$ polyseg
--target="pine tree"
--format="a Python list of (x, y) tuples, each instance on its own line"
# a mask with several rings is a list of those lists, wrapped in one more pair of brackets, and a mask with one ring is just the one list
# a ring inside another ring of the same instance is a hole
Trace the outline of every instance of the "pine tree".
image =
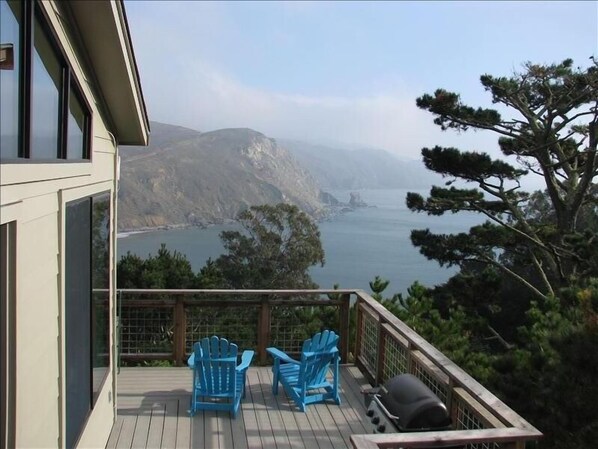
[[(434, 122), (444, 130), (452, 129), (461, 132), (472, 130), (486, 130), (499, 135), (498, 143), (505, 159), (514, 160), (515, 166), (502, 159), (493, 159), (486, 153), (460, 151), (455, 148), (434, 147), (422, 149), (423, 161), (427, 168), (448, 178), (446, 187), (433, 187), (427, 200), (417, 193), (408, 193), (407, 204), (411, 210), (436, 215), (449, 212), (472, 211), (485, 215), (488, 219), (485, 224), (471, 228), (468, 233), (435, 235), (428, 230), (413, 230), (411, 239), (424, 255), (443, 264), (462, 266), (470, 261), (494, 266), (521, 284), (537, 298), (545, 298), (585, 276), (590, 258), (596, 257), (597, 253), (579, 254), (574, 242), (579, 238), (596, 239), (597, 229), (580, 226), (582, 210), (596, 209), (598, 196), (593, 185), (598, 173), (597, 139), (598, 135), (598, 64), (594, 63), (587, 69), (573, 69), (571, 59), (558, 64), (548, 65), (525, 64), (522, 72), (510, 77), (481, 76), (481, 83), (492, 96), (492, 102), (506, 109), (508, 115), (502, 116), (497, 109), (471, 107), (463, 104), (458, 94), (439, 89), (432, 95), (427, 94), (417, 99), (417, 106), (434, 114)], [(521, 190), (521, 180), (524, 175), (541, 177), (545, 185), (545, 208), (553, 215), (550, 222), (534, 220), (533, 196)], [(512, 266), (505, 254), (516, 255), (523, 264)], [(473, 189), (451, 186), (456, 180), (475, 185)]]

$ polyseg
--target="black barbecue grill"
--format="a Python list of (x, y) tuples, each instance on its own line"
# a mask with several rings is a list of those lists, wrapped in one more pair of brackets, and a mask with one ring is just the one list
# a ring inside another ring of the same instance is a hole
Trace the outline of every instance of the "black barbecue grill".
[(438, 431), (451, 429), (451, 419), (443, 402), (424, 384), (416, 377), (410, 374), (401, 374), (390, 379), (381, 387), (362, 391), (367, 409), (366, 413), (374, 427), (373, 432), (376, 433)]

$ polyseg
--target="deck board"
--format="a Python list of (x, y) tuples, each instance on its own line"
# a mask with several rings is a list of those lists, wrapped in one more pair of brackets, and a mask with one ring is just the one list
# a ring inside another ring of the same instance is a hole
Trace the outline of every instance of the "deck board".
[(193, 418), (189, 418), (187, 412), (189, 405), (189, 396), (186, 401), (182, 400), (178, 400), (176, 427), (176, 449), (185, 449), (191, 447), (191, 422)]
[(312, 404), (307, 407), (306, 413), (300, 412), (281, 386), (276, 396), (272, 394), (272, 375), (270, 367), (252, 367), (248, 370), (246, 394), (236, 419), (231, 419), (229, 412), (199, 411), (193, 418), (188, 415), (191, 390), (191, 370), (184, 368), (122, 368), (117, 380), (118, 388), (118, 415), (107, 444), (108, 449), (156, 448), (169, 449), (262, 449), (298, 449), (302, 448), (331, 449), (351, 448), (349, 438), (351, 434), (366, 433), (371, 426), (367, 419), (360, 390), (367, 382), (356, 367), (344, 364), (341, 369), (340, 406), (332, 403)]
[(309, 426), (300, 428), (296, 418), (304, 413), (294, 411), (294, 404), (291, 403), (282, 387), (276, 396), (271, 393), (271, 386), (273, 379), (272, 371), (269, 369), (265, 371), (266, 376), (265, 381), (270, 388), (270, 393), (272, 396), (273, 406), (280, 411), (283, 426), (289, 441), (289, 447), (293, 449), (306, 447), (313, 448), (317, 448), (318, 446)]
[(165, 412), (167, 402), (163, 403), (159, 403), (152, 407), (151, 411), (151, 415), (149, 428), (148, 433), (147, 443), (146, 447), (153, 449), (161, 449), (163, 432), (164, 428)]
[(107, 447), (116, 447), (122, 428), (123, 422), (123, 416), (117, 416), (117, 418), (114, 424), (110, 435), (107, 443)]
[(137, 419), (137, 415), (124, 415), (123, 418), (123, 422), (119, 437), (116, 446), (117, 449), (126, 448), (128, 449), (131, 448), (136, 426)]
[(179, 399), (174, 399), (166, 402), (165, 409), (164, 424), (161, 445), (161, 449), (175, 449), (176, 447), (178, 407), (179, 403)]

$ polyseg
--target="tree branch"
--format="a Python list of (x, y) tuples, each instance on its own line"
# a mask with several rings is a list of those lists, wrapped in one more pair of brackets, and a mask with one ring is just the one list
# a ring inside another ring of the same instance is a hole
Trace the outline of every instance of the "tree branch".
[(530, 290), (533, 294), (544, 300), (548, 297), (535, 287), (521, 276), (508, 268), (502, 264), (499, 263), (484, 255), (480, 255), (481, 258), (486, 260), (486, 262), (498, 268), (518, 281), (524, 286)]
[(498, 340), (501, 344), (504, 347), (508, 350), (514, 349), (515, 345), (508, 343), (493, 327), (488, 324), (487, 327), (490, 332), (493, 336), (494, 337), (490, 337), (486, 340), (494, 339)]

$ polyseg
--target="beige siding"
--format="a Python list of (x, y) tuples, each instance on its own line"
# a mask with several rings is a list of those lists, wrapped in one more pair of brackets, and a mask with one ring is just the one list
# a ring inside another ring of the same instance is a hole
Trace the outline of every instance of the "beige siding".
[[(46, 201), (53, 206), (54, 212), (48, 215), (44, 203), (38, 199), (23, 204), (23, 210), (29, 213), (37, 206), (41, 208), (42, 216), (18, 223), (17, 232), (17, 318), (16, 329), (17, 351), (17, 401), (16, 414), (17, 430), (16, 441), (18, 447), (39, 447), (43, 444), (47, 447), (57, 446), (59, 434), (59, 345), (58, 321), (59, 317), (58, 300), (58, 244), (57, 240), (58, 228), (55, 196), (47, 196)], [(28, 422), (32, 423), (27, 426), (19, 425)], [(34, 419), (43, 415), (44, 419)]]
[[(77, 27), (68, 23), (68, 15), (61, 15), (54, 1), (43, 1), (42, 4), (59, 39), (68, 61), (92, 111), (92, 146), (91, 161), (82, 163), (9, 163), (0, 165), (0, 223), (16, 221), (17, 236), (16, 253), (17, 264), (16, 299), (17, 308), (16, 329), (16, 368), (17, 372), (16, 407), (16, 445), (20, 448), (45, 448), (64, 446), (65, 419), (64, 302), (64, 236), (65, 204), (70, 201), (107, 191), (111, 193), (112, 211), (111, 233), (113, 253), (115, 248), (116, 210), (114, 201), (117, 148), (106, 113), (102, 93), (94, 84), (95, 77), (87, 73), (86, 58), (79, 58), (79, 52), (84, 51), (77, 36)], [(101, 447), (105, 445), (115, 419), (115, 375), (113, 371), (107, 377), (79, 441), (79, 447)], [(122, 35), (121, 49), (114, 48), (115, 57), (119, 51), (126, 53), (126, 36)], [(114, 258), (111, 262), (111, 287), (115, 287)], [(111, 316), (114, 317), (114, 302), (112, 297)], [(110, 336), (112, 345), (114, 341), (114, 327)], [(133, 111), (135, 115), (143, 116), (143, 111)], [(116, 26), (123, 31), (119, 18)], [(131, 86), (137, 96), (137, 87)]]
[[(17, 324), (16, 328), (17, 370), (17, 432), (16, 439), (18, 448), (60, 447), (62, 433), (64, 429), (64, 362), (62, 355), (64, 346), (63, 335), (64, 298), (63, 293), (64, 278), (62, 253), (63, 247), (62, 231), (64, 220), (64, 208), (67, 201), (109, 190), (113, 194), (114, 155), (99, 152), (94, 159), (92, 175), (73, 179), (44, 181), (33, 184), (3, 186), (3, 204), (19, 202), (18, 212), (7, 213), (7, 220), (17, 220)], [(89, 419), (81, 440), (83, 447), (93, 447), (107, 440), (114, 419), (113, 382), (110, 375)]]

